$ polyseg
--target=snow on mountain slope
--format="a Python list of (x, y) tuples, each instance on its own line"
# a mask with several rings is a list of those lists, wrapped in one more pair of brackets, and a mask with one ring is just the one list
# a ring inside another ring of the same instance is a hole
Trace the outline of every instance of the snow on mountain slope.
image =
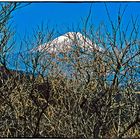
[(47, 51), (49, 53), (66, 52), (71, 50), (72, 48), (72, 46), (77, 46), (83, 49), (83, 50), (90, 51), (103, 51), (103, 49), (99, 47), (89, 39), (85, 37), (79, 32), (75, 33), (77, 32), (70, 32), (66, 33), (64, 35), (60, 36), (53, 40), (49, 42), (39, 46), (36, 48), (32, 49), (32, 52), (39, 51), (39, 52), (44, 51), (42, 52)]

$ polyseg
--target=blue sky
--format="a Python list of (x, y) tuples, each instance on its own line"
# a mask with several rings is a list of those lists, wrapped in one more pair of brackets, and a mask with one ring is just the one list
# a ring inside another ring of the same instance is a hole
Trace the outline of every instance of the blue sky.
[[(13, 26), (15, 30), (16, 46), (14, 46), (14, 53), (18, 52), (21, 41), (23, 41), (25, 35), (29, 36), (32, 40), (32, 37), (33, 29), (35, 29), (43, 23), (41, 22), (47, 23), (49, 23), (48, 24), (50, 28), (54, 28), (60, 32), (60, 34), (64, 34), (65, 32), (72, 31), (72, 25), (75, 29), (75, 31), (77, 31), (77, 27), (78, 25), (82, 26), (82, 19), (85, 19), (88, 15), (91, 4), (92, 4), (92, 11), (90, 19), (90, 21), (94, 26), (95, 30), (99, 25), (102, 21), (106, 24), (109, 29), (110, 24), (109, 24), (105, 7), (105, 3), (104, 2), (84, 3), (85, 2), (77, 3), (62, 3), (56, 2), (58, 3), (44, 2), (37, 2), (29, 5), (28, 6), (18, 10), (14, 12), (12, 20)], [(120, 4), (122, 8), (122, 9), (127, 5), (128, 5), (124, 16), (123, 21), (124, 26), (131, 21), (130, 20), (132, 15), (135, 17), (140, 15), (140, 2), (108, 2), (107, 5), (111, 18), (114, 22), (117, 20), (117, 15), (116, 17)], [(27, 48), (23, 48), (24, 51)]]
[[(12, 20), (16, 31), (16, 35), (17, 43), (19, 43), (23, 38), (25, 34), (31, 36), (32, 31), (39, 25), (43, 22), (45, 23), (49, 23), (49, 27), (52, 28), (57, 28), (62, 34), (69, 30), (66, 28), (70, 26), (70, 30), (72, 26), (77, 27), (78, 23), (82, 23), (82, 18), (84, 19), (88, 15), (91, 4), (92, 4), (92, 12), (91, 19), (90, 19), (95, 27), (95, 28), (98, 27), (99, 23), (103, 22), (108, 25), (109, 25), (105, 8), (105, 6), (104, 2), (86, 3), (49, 3), (40, 2), (36, 3), (33, 3), (28, 6), (18, 10), (14, 13), (14, 16)], [(131, 17), (131, 14), (135, 16), (140, 15), (140, 3), (136, 2), (120, 2), (122, 3), (116, 2), (109, 2), (107, 4), (112, 20), (114, 21), (117, 19), (116, 16), (120, 3), (123, 9), (127, 4), (128, 6), (126, 10), (124, 20), (123, 19), (124, 24), (128, 23)]]

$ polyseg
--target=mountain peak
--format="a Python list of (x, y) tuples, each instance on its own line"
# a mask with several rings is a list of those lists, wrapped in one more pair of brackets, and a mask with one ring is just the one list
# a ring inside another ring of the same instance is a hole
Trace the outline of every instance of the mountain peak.
[(45, 51), (49, 53), (66, 52), (71, 50), (72, 48), (72, 46), (77, 46), (83, 49), (85, 49), (89, 51), (97, 50), (99, 51), (103, 51), (103, 49), (99, 47), (88, 38), (84, 36), (79, 32), (68, 32), (58, 37), (53, 40), (38, 46), (37, 48), (33, 49), (32, 48), (32, 52), (37, 51), (42, 52), (42, 51), (44, 52)]

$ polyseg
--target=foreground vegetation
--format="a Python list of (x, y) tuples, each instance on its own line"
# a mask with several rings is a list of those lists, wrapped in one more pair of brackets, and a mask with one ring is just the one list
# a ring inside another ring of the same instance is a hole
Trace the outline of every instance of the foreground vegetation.
[[(14, 47), (14, 42), (9, 46), (9, 41), (13, 35), (7, 23), (10, 19), (10, 14), (22, 5), (15, 3), (9, 3), (4, 5), (0, 12), (4, 15), (0, 20), (0, 30), (3, 35), (0, 39), (1, 48), (0, 52), (1, 58), (1, 63), (4, 69), (0, 71), (0, 137), (36, 137), (59, 138), (140, 138), (140, 96), (138, 88), (139, 86), (139, 79), (138, 75), (139, 71), (138, 67), (140, 63), (139, 59), (140, 51), (139, 45), (137, 20), (132, 19), (132, 29), (128, 35), (127, 28), (123, 30), (121, 22), (124, 12), (119, 11), (118, 15), (120, 18), (117, 25), (111, 21), (107, 7), (106, 8), (111, 25), (112, 32), (108, 33), (103, 25), (95, 32), (92, 27), (87, 30), (87, 21), (82, 32), (104, 49), (105, 51), (102, 53), (95, 50), (91, 53), (86, 52), (81, 52), (78, 47), (69, 56), (65, 53), (63, 53), (64, 58), (59, 58), (56, 54), (49, 55), (46, 61), (41, 61), (43, 56), (48, 54), (45, 52), (39, 52), (35, 54), (30, 54), (29, 57), (19, 54), (26, 66), (27, 70), (33, 69), (28, 75), (15, 71), (11, 71), (8, 67), (7, 55), (9, 54), (9, 48)], [(42, 44), (46, 36), (52, 36), (53, 32), (48, 31), (48, 35), (43, 34), (42, 28), (39, 28), (36, 33), (34, 42), (36, 43), (35, 47), (31, 42), (25, 41), (24, 47), (30, 45), (34, 48)], [(72, 71), (68, 71), (60, 67), (60, 63), (64, 64), (70, 64)], [(106, 36), (104, 36), (99, 30), (104, 29)], [(60, 61), (59, 65), (56, 61), (52, 60), (55, 58)], [(117, 51), (116, 46), (120, 47)], [(90, 55), (92, 59), (88, 59)]]

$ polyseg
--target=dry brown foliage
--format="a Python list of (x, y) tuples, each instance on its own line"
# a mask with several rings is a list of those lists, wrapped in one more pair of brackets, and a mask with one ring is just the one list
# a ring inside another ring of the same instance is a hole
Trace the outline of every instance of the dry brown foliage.
[[(106, 5), (107, 13), (111, 24), (112, 34), (109, 34), (105, 26), (99, 28), (105, 28), (106, 38), (100, 34), (100, 29), (98, 29), (95, 33), (91, 28), (89, 34), (86, 28), (83, 32), (93, 36), (94, 40), (102, 47), (106, 50), (102, 53), (98, 52), (93, 52), (87, 56), (91, 55), (92, 59), (89, 59), (85, 57), (78, 57), (84, 55), (78, 50), (73, 51), (69, 58), (66, 53), (64, 59), (60, 58), (64, 64), (70, 64), (73, 68), (72, 74), (69, 74), (58, 64), (52, 60), (56, 57), (59, 59), (55, 54), (47, 59), (43, 64), (41, 60), (47, 54), (41, 53), (34, 55), (32, 55), (26, 58), (21, 55), (24, 62), (27, 67), (32, 68), (32, 72), (29, 74), (21, 74), (16, 70), (12, 72), (11, 70), (7, 68), (7, 61), (3, 50), (9, 46), (1, 43), (1, 63), (3, 64), (5, 71), (0, 71), (0, 137), (6, 138), (27, 137), (63, 138), (140, 138), (139, 129), (140, 131), (140, 96), (136, 92), (135, 88), (139, 86), (139, 79), (134, 76), (139, 71), (135, 68), (139, 64), (139, 48), (138, 31), (136, 22), (132, 19), (132, 31), (128, 40), (126, 37), (126, 32), (123, 32), (120, 20), (119, 21), (117, 26), (111, 21), (108, 10)], [(4, 20), (9, 20), (10, 13), (17, 7), (16, 3), (5, 5), (10, 10), (6, 19), (4, 15), (0, 23), (3, 29), (7, 27)], [(41, 38), (39, 33), (35, 35), (36, 42), (36, 46), (26, 42), (25, 47), (30, 45), (34, 47), (38, 46), (41, 39), (46, 38), (42, 35)], [(121, 64), (126, 64), (123, 73), (119, 72)], [(116, 46), (120, 44), (120, 53), (117, 53)], [(118, 16), (123, 17), (122, 13), (118, 12)], [(112, 80), (107, 77), (111, 75)], [(4, 32), (5, 36), (10, 36)], [(117, 40), (115, 39), (119, 36), (121, 37)], [(11, 38), (6, 38), (6, 42)], [(49, 32), (49, 35), (54, 32)], [(6, 73), (6, 78), (3, 74)], [(1, 42), (4, 38), (0, 39)]]

